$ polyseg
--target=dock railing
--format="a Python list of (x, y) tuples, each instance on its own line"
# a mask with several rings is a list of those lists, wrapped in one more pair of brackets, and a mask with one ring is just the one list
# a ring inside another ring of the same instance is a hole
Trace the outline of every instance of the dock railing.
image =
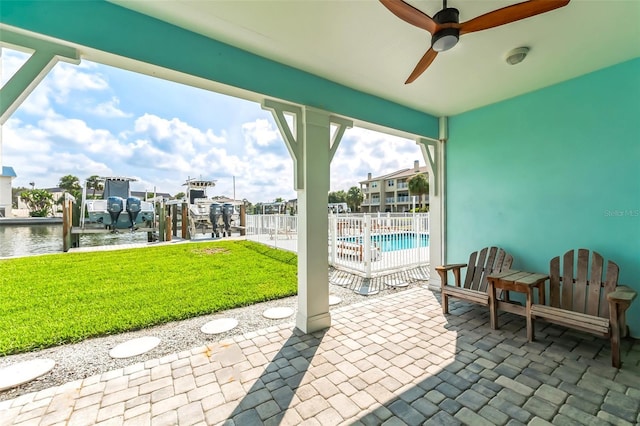
[[(328, 244), (328, 259), (331, 266), (352, 272), (367, 278), (383, 275), (415, 267), (429, 265), (429, 213), (412, 214), (404, 213), (363, 214), (329, 215)], [(246, 237), (251, 240), (279, 248), (297, 252), (297, 217), (288, 215), (247, 215)]]

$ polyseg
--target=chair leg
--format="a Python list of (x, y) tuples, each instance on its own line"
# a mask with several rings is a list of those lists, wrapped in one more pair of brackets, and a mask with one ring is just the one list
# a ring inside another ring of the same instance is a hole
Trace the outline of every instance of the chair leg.
[(441, 300), (442, 298), (442, 306), (443, 314), (448, 314), (449, 312), (448, 305), (449, 301), (449, 297), (443, 290)]
[(610, 334), (612, 362), (612, 366), (616, 368), (620, 368), (621, 366), (620, 340), (621, 338), (619, 318), (618, 311), (618, 305), (614, 303), (610, 303)]

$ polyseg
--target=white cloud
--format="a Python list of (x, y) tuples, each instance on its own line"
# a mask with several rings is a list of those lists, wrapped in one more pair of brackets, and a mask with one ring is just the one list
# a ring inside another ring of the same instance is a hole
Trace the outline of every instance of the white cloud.
[(12, 152), (21, 153), (32, 153), (47, 152), (51, 149), (51, 144), (48, 133), (36, 126), (30, 124), (24, 123), (20, 120), (15, 118), (10, 118), (2, 128), (2, 140), (5, 156)]
[(204, 131), (194, 127), (177, 118), (169, 120), (162, 118), (152, 114), (145, 114), (135, 120), (134, 133), (147, 135), (151, 139), (151, 143), (165, 151), (174, 153), (180, 155), (190, 154), (195, 155), (212, 145), (226, 143), (225, 137), (216, 135), (210, 128)]
[(99, 104), (94, 107), (89, 108), (89, 112), (101, 117), (110, 118), (123, 118), (130, 117), (133, 115), (130, 113), (126, 113), (118, 108), (119, 103), (119, 99), (114, 96), (111, 100)]
[[(58, 62), (49, 73), (33, 90), (18, 109), (22, 112), (37, 116), (51, 116), (55, 113), (51, 103), (52, 100), (59, 104), (66, 104), (69, 100), (69, 96), (72, 91), (82, 92), (91, 91), (103, 91), (110, 88), (105, 78), (93, 69), (98, 65), (86, 62), (79, 65), (75, 65), (62, 62)], [(30, 54), (4, 49), (2, 57), (2, 83), (6, 82), (30, 56)], [(117, 113), (116, 107), (117, 103), (110, 108), (108, 104), (95, 106), (96, 112), (111, 113)]]
[(52, 135), (42, 128), (23, 123), (16, 119), (9, 119), (3, 129), (4, 163), (13, 166), (18, 176), (13, 186), (27, 186), (29, 181), (35, 181), (38, 187), (55, 187), (60, 177), (69, 174), (74, 174), (83, 179), (93, 174), (110, 174), (112, 169), (103, 162), (99, 161), (84, 153), (71, 152), (58, 150), (52, 139)]
[(265, 147), (273, 146), (275, 144), (284, 144), (279, 131), (276, 126), (266, 119), (258, 119), (252, 122), (247, 122), (242, 125), (242, 129), (245, 140), (245, 146), (249, 156), (258, 155), (263, 151)]
[(57, 115), (43, 119), (38, 122), (39, 127), (50, 135), (50, 137), (72, 142), (77, 146), (73, 149), (85, 150), (98, 155), (109, 156), (112, 162), (132, 156), (132, 146), (121, 141), (108, 130), (104, 129), (94, 129), (87, 125), (85, 121), (73, 118), (65, 118)]
[(109, 89), (108, 83), (103, 76), (98, 73), (92, 72), (85, 72), (85, 70), (90, 71), (92, 67), (91, 65), (78, 66), (60, 62), (52, 69), (48, 78), (52, 88), (52, 94), (58, 103), (67, 103), (70, 91), (89, 91), (94, 90), (101, 91)]

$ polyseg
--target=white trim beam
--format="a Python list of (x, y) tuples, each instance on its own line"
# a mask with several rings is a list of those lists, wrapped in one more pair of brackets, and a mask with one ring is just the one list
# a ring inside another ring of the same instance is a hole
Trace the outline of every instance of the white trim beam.
[(353, 127), (353, 121), (345, 119), (340, 117), (334, 116), (330, 116), (330, 123), (336, 126), (336, 130), (331, 138), (330, 145), (330, 154), (329, 161), (331, 162), (343, 137), (346, 130)]
[[(295, 105), (284, 103), (269, 99), (265, 99), (262, 103), (262, 108), (271, 112), (286, 145), (294, 164), (294, 189), (299, 190), (304, 188), (304, 165), (300, 161), (304, 154), (304, 147), (302, 141), (304, 137), (303, 133), (304, 131), (302, 123), (303, 117), (303, 111), (301, 107)], [(291, 129), (286, 119), (286, 114), (293, 116), (293, 129)]]
[(61, 60), (77, 64), (80, 62), (79, 52), (74, 48), (35, 38), (30, 36), (5, 29), (0, 29), (0, 45), (14, 46), (22, 50), (26, 48), (35, 52), (32, 55), (0, 90), (0, 125), (5, 123), (8, 119), (55, 65)]

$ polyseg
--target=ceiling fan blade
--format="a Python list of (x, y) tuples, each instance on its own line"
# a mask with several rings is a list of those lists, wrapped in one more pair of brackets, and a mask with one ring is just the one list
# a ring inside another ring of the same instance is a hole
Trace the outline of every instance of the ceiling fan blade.
[(430, 48), (423, 56), (418, 63), (411, 74), (408, 78), (405, 83), (406, 84), (412, 83), (418, 77), (429, 67), (438, 54), (438, 52)]
[(381, 3), (389, 10), (398, 17), (408, 23), (420, 28), (424, 29), (433, 35), (438, 29), (438, 24), (430, 17), (421, 11), (408, 4), (401, 0), (380, 0)]
[(571, 0), (530, 0), (495, 10), (467, 21), (460, 25), (460, 34), (475, 32), (484, 30), (520, 20), (566, 6)]

